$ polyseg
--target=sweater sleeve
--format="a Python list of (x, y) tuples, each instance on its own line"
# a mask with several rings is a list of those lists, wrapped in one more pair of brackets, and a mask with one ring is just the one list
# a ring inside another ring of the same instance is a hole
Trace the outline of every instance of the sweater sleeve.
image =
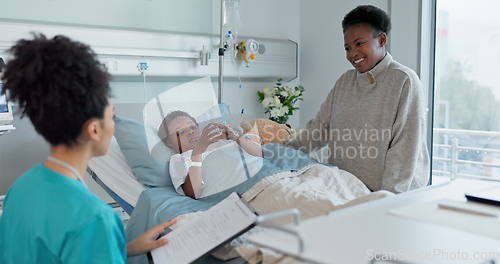
[(314, 118), (307, 122), (306, 128), (300, 129), (297, 130), (294, 137), (285, 145), (302, 151), (306, 153), (313, 151), (317, 148), (322, 147), (329, 142), (328, 139), (328, 132), (330, 128), (333, 105), (334, 92), (340, 81), (337, 81), (334, 88), (330, 91), (326, 99), (322, 104), (319, 111)]
[(392, 130), (392, 136), (386, 156), (383, 176), (382, 177), (382, 189), (391, 191), (397, 193), (407, 191), (414, 188), (425, 186), (428, 181), (428, 177), (425, 173), (428, 160), (427, 154), (425, 132), (425, 108), (423, 95), (423, 91), (418, 80), (414, 83), (409, 79), (404, 83), (394, 124)]

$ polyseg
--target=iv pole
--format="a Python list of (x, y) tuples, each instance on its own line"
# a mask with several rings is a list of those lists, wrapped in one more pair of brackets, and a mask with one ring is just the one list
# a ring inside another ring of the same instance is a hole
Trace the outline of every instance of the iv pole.
[(219, 59), (219, 64), (218, 85), (218, 104), (222, 104), (222, 98), (223, 80), (224, 60), (224, 56), (226, 48), (226, 44), (224, 42), (224, 35), (223, 28), (224, 20), (225, 0), (221, 0), (220, 23), (220, 46), (218, 51)]

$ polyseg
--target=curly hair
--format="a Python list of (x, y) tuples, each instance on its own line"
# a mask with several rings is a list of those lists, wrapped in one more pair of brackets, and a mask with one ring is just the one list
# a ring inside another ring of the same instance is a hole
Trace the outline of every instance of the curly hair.
[(164, 119), (161, 124), (158, 131), (158, 135), (162, 141), (166, 142), (168, 141), (168, 137), (170, 132), (168, 130), (168, 126), (170, 122), (179, 117), (187, 117), (191, 119), (197, 126), (198, 124), (196, 120), (196, 119), (187, 113), (182, 111), (174, 111), (170, 113), (164, 118)]
[(67, 37), (59, 35), (49, 39), (42, 34), (34, 34), (32, 39), (23, 39), (18, 41), (9, 51), (14, 57), (8, 61), (3, 77), (4, 85), (1, 93), (8, 95), (10, 99), (17, 102), (21, 117), (28, 116), (36, 129), (52, 146), (62, 144), (70, 146), (75, 144), (82, 131), (85, 122), (93, 118), (103, 119), (104, 111), (109, 102), (110, 91), (109, 82), (110, 77), (105, 68), (97, 59), (95, 53), (86, 45), (72, 40)]
[(342, 24), (344, 34), (350, 26), (361, 24), (367, 24), (374, 28), (376, 34), (381, 33), (389, 33), (391, 29), (391, 22), (389, 17), (386, 12), (379, 8), (371, 5), (360, 5), (354, 9), (349, 12), (343, 19)]

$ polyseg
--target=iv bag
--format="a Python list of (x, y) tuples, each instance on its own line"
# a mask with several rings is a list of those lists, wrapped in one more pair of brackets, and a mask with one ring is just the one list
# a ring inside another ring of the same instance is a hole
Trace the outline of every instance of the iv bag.
[(224, 15), (223, 20), (223, 31), (225, 38), (225, 40), (229, 47), (229, 49), (233, 49), (237, 41), (240, 28), (239, 0), (223, 0), (224, 2), (225, 10), (223, 11)]

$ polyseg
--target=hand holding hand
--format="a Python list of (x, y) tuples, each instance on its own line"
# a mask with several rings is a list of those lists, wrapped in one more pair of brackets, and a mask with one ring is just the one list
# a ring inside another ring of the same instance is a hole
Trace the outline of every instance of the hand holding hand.
[(231, 128), (227, 126), (224, 126), (224, 131), (227, 136), (228, 141), (229, 140), (232, 140), (237, 141), (239, 139), (239, 135)]

